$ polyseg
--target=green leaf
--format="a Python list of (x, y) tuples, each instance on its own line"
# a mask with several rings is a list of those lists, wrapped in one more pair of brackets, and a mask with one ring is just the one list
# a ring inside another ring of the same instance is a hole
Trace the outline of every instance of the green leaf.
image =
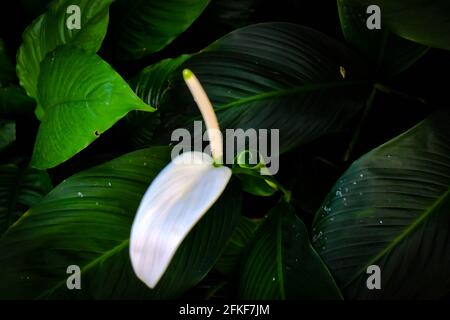
[[(280, 129), (280, 151), (284, 152), (300, 144), (308, 142), (326, 134), (339, 131), (362, 109), (365, 92), (366, 81), (354, 80), (366, 76), (365, 67), (353, 53), (336, 41), (317, 31), (290, 23), (263, 23), (239, 29), (225, 36), (185, 62), (174, 75), (172, 88), (168, 91), (166, 104), (161, 107), (161, 112), (167, 113), (169, 118), (188, 115), (198, 118), (198, 111), (181, 77), (181, 68), (188, 68), (194, 72), (202, 83), (214, 106), (222, 128), (263, 129)], [(183, 120), (182, 125), (192, 125), (192, 120), (187, 123)], [(346, 79), (343, 79), (344, 69)]]
[(428, 46), (450, 50), (450, 20), (447, 15), (450, 11), (450, 2), (447, 0), (436, 0), (432, 1), (416, 0), (350, 0), (347, 2), (366, 8), (371, 5), (377, 5), (381, 8), (382, 28), (388, 28), (400, 36), (406, 39)]
[(260, 224), (260, 221), (241, 216), (238, 224), (227, 244), (224, 250), (215, 266), (217, 270), (224, 274), (230, 274), (236, 271), (242, 260), (245, 251)]
[(171, 0), (157, 1), (135, 0), (132, 5), (127, 1), (122, 0), (117, 2), (113, 8), (116, 9), (117, 15), (116, 20), (112, 19), (114, 29), (116, 32), (115, 38), (120, 56), (125, 59), (136, 59), (161, 50), (169, 44), (182, 33), (199, 17), (210, 1), (208, 0)]
[(23, 168), (16, 164), (2, 164), (0, 167), (0, 235), (26, 211), (26, 210), (40, 201), (42, 197), (50, 191), (52, 187), (50, 179), (46, 172), (27, 167)]
[(352, 0), (338, 0), (339, 15), (343, 32), (346, 39), (351, 44), (367, 57), (371, 64), (375, 69), (374, 71), (390, 76), (398, 74), (411, 66), (429, 50), (428, 46), (424, 46), (400, 37), (390, 32), (387, 28), (371, 30), (367, 28), (367, 19), (369, 16), (366, 12), (367, 7), (359, 5)]
[[(141, 99), (149, 105), (157, 109), (161, 106), (159, 105), (164, 102), (166, 98), (166, 93), (170, 90), (171, 86), (170, 78), (174, 72), (185, 61), (191, 56), (189, 55), (183, 55), (176, 58), (163, 60), (154, 65), (145, 68), (130, 80), (130, 86)], [(150, 113), (138, 111), (132, 111), (125, 117), (124, 122), (128, 137), (134, 147), (142, 147), (147, 146), (152, 143), (155, 130), (161, 123), (160, 115), (158, 112)]]
[[(108, 10), (112, 0), (92, 1), (94, 0), (55, 0), (50, 6), (49, 10), (37, 18), (25, 31), (23, 35), (23, 43), (18, 52), (17, 61), (17, 73), (20, 79), (20, 83), (25, 89), (28, 95), (37, 99), (37, 84), (40, 71), (40, 64), (47, 54), (59, 46), (69, 44), (82, 48), (89, 52), (95, 53), (100, 47), (107, 30), (108, 22)], [(81, 12), (81, 29), (77, 29), (69, 30), (66, 23), (71, 14), (67, 14), (67, 8), (71, 5), (79, 5)]]
[(340, 292), (328, 270), (309, 242), (307, 230), (302, 221), (296, 216), (293, 207), (283, 203), (272, 209), (267, 219), (259, 228), (253, 241), (253, 245), (242, 268), (239, 286), (240, 297), (244, 299), (341, 299)]
[[(153, 147), (128, 154), (101, 165), (72, 176), (58, 186), (36, 206), (32, 209), (10, 229), (0, 241), (0, 296), (8, 298), (91, 298), (103, 299), (108, 298), (174, 298), (201, 280), (215, 263), (238, 221), (240, 211), (241, 197), (238, 188), (228, 188), (219, 200), (191, 232), (178, 250), (168, 270), (154, 290), (147, 288), (133, 273), (129, 258), (128, 241), (131, 227), (136, 210), (143, 195), (149, 184), (170, 159), (170, 150), (166, 147)], [(66, 283), (67, 275), (66, 270), (69, 265), (78, 265), (81, 269), (81, 279), (82, 290), (67, 290)]]
[(14, 121), (4, 120), (0, 119), (0, 152), (1, 152), (10, 146), (16, 139), (16, 125)]
[(15, 70), (9, 55), (6, 50), (6, 47), (4, 42), (0, 37), (0, 87), (6, 83), (12, 82), (16, 79)]
[(81, 49), (70, 47), (63, 47), (54, 51), (42, 62), (38, 88), (38, 99), (39, 109), (42, 110), (41, 123), (37, 137), (32, 160), (32, 165), (37, 168), (51, 168), (67, 160), (86, 147), (131, 110), (153, 111), (154, 109), (142, 102), (132, 91), (123, 79), (105, 62), (95, 54), (88, 53)]
[[(405, 133), (368, 153), (351, 165), (332, 189), (317, 214), (314, 224), (315, 228), (314, 245), (331, 270), (348, 298), (402, 298), (427, 299), (441, 297), (450, 291), (449, 271), (450, 267), (450, 238), (449, 234), (450, 214), (450, 112), (441, 110)], [(367, 277), (366, 268), (371, 265), (378, 265), (381, 269), (381, 290), (368, 290), (366, 284)]]
[(3, 116), (10, 117), (24, 114), (25, 113), (33, 113), (36, 104), (34, 100), (27, 96), (25, 92), (21, 87), (13, 86), (6, 87), (0, 87), (0, 115)]
[(145, 68), (137, 74), (134, 78), (130, 80), (130, 86), (141, 99), (149, 105), (159, 110), (160, 105), (166, 102), (166, 94), (172, 88), (171, 78), (174, 72), (176, 72), (185, 61), (191, 57), (190, 55), (182, 55), (176, 58), (166, 59), (155, 64)]

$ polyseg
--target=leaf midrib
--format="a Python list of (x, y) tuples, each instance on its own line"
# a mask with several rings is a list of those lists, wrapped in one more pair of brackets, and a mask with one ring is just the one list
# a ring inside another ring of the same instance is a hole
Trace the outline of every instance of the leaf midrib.
[[(81, 268), (80, 267), (81, 273), (82, 274), (87, 272), (94, 267), (99, 263), (104, 260), (111, 256), (112, 256), (117, 252), (119, 252), (125, 248), (129, 243), (129, 238), (127, 238), (109, 250), (106, 251), (91, 261)], [(41, 294), (34, 299), (38, 299), (37, 300), (45, 298), (50, 296), (51, 292), (52, 293), (62, 286), (66, 283), (66, 279), (59, 281), (56, 285), (51, 288), (46, 290)]]
[(237, 100), (224, 105), (219, 106), (214, 109), (218, 112), (234, 107), (239, 106), (252, 102), (266, 99), (270, 98), (286, 96), (295, 94), (315, 91), (325, 89), (341, 87), (350, 86), (366, 85), (370, 82), (363, 80), (343, 80), (339, 81), (334, 81), (319, 83), (312, 83), (285, 89), (276, 90), (267, 92), (260, 93), (250, 96), (243, 98)]
[(368, 266), (372, 265), (391, 251), (422, 224), (434, 211), (450, 194), (450, 186), (447, 191), (442, 194), (424, 213), (415, 220), (406, 228), (395, 238), (382, 250), (373, 258), (367, 263), (365, 264), (363, 268), (359, 269), (355, 274), (343, 287), (346, 288), (351, 285), (354, 281), (358, 279), (360, 275), (365, 273)]

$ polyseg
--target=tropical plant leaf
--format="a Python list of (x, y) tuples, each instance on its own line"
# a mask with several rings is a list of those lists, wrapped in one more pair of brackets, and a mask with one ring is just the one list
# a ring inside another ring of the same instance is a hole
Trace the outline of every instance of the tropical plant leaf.
[(117, 14), (116, 20), (112, 20), (114, 29), (116, 33), (115, 38), (119, 56), (125, 59), (136, 59), (161, 50), (169, 44), (182, 33), (194, 22), (207, 6), (210, 0), (173, 0), (157, 1), (135, 0), (131, 6), (128, 1), (122, 0), (116, 2), (113, 8), (116, 10)]
[(46, 172), (26, 167), (24, 168), (16, 164), (0, 164), (0, 235), (25, 212), (29, 208), (39, 202), (43, 196), (51, 190), (52, 186), (49, 176)]
[(122, 78), (105, 62), (95, 54), (91, 54), (74, 47), (62, 47), (50, 53), (41, 65), (38, 88), (38, 103), (42, 111), (41, 122), (33, 154), (32, 166), (43, 169), (53, 167), (65, 161), (86, 147), (131, 110), (153, 111), (154, 109), (142, 102), (133, 92)]
[(450, 2), (446, 0), (436, 0), (432, 1), (416, 0), (398, 0), (394, 1), (388, 0), (349, 0), (349, 4), (355, 4), (366, 8), (371, 5), (377, 5), (381, 8), (382, 22), (382, 28), (387, 27), (395, 33), (404, 38), (427, 46), (440, 48), (450, 50), (450, 21), (447, 16), (450, 11)]
[(224, 274), (230, 274), (237, 270), (244, 253), (247, 247), (259, 226), (261, 221), (249, 218), (242, 216), (239, 221), (239, 223), (234, 231), (227, 244), (224, 250), (216, 264), (214, 268)]
[[(173, 73), (185, 61), (191, 56), (189, 55), (183, 55), (176, 58), (163, 60), (154, 65), (145, 68), (130, 80), (130, 86), (141, 99), (149, 105), (157, 109), (161, 106), (159, 105), (164, 102), (166, 98), (166, 94), (172, 85), (170, 80)], [(125, 117), (124, 122), (125, 129), (131, 142), (134, 147), (142, 147), (150, 145), (153, 140), (155, 130), (161, 123), (160, 115), (158, 112), (150, 113), (138, 111), (132, 111)]]
[[(314, 225), (315, 229), (314, 245), (329, 267), (348, 298), (439, 298), (450, 291), (450, 271), (450, 239), (449, 235), (450, 213), (450, 111), (440, 111), (400, 136), (373, 150), (352, 164), (332, 189), (317, 214)], [(367, 277), (366, 270), (369, 265), (378, 265), (381, 270), (381, 290), (368, 290), (366, 283)]]
[(296, 216), (293, 208), (286, 204), (280, 204), (271, 210), (267, 219), (259, 228), (247, 258), (244, 263), (240, 276), (239, 291), (240, 296), (245, 299), (341, 299), (340, 292), (327, 268), (309, 242), (307, 230), (302, 221)]
[(317, 31), (290, 23), (263, 23), (239, 29), (220, 39), (204, 50), (186, 61), (173, 75), (166, 101), (162, 101), (160, 111), (167, 114), (168, 121), (163, 121), (165, 126), (192, 126), (192, 121), (198, 114), (195, 105), (181, 77), (181, 68), (191, 69), (199, 78), (213, 103), (222, 128), (263, 129), (280, 129), (280, 151), (284, 152), (299, 144), (308, 142), (321, 136), (339, 130), (362, 109), (366, 81), (354, 80), (365, 76), (365, 67), (353, 53), (334, 40)]
[(359, 4), (352, 0), (338, 0), (339, 15), (343, 32), (346, 39), (348, 41), (363, 54), (367, 57), (375, 72), (388, 76), (393, 76), (407, 69), (425, 54), (429, 49), (429, 47), (418, 44), (400, 37), (392, 33), (386, 28), (371, 30), (367, 28), (367, 20), (369, 16), (366, 12), (367, 7)]
[[(58, 186), (37, 205), (28, 211), (5, 235), (0, 241), (0, 295), (4, 298), (126, 298), (174, 298), (201, 280), (215, 263), (238, 221), (241, 199), (238, 188), (228, 188), (219, 200), (191, 232), (181, 246), (164, 276), (155, 290), (151, 290), (138, 280), (132, 270), (129, 257), (128, 241), (131, 227), (137, 207), (150, 182), (170, 160), (170, 149), (165, 147), (153, 147), (128, 154), (101, 165), (72, 176)], [(79, 265), (81, 269), (81, 282), (82, 290), (67, 290), (66, 283), (67, 275), (66, 270), (69, 265)]]
[[(48, 11), (37, 18), (25, 31), (23, 35), (23, 43), (18, 52), (17, 59), (17, 73), (20, 79), (20, 83), (25, 89), (28, 95), (37, 99), (37, 84), (40, 71), (40, 64), (47, 54), (59, 46), (69, 44), (82, 48), (89, 52), (94, 53), (100, 48), (108, 26), (109, 6), (113, 0), (91, 1), (93, 0), (57, 0), (52, 2)], [(81, 29), (77, 29), (69, 30), (66, 24), (70, 14), (67, 13), (67, 8), (71, 5), (76, 5), (80, 7), (81, 15)], [(41, 115), (37, 113), (38, 117)]]
[(171, 79), (175, 71), (177, 71), (184, 62), (192, 56), (190, 55), (182, 55), (176, 58), (166, 59), (155, 64), (145, 68), (141, 71), (133, 78), (130, 81), (130, 86), (141, 99), (149, 105), (157, 109), (166, 101), (166, 95), (172, 86)]

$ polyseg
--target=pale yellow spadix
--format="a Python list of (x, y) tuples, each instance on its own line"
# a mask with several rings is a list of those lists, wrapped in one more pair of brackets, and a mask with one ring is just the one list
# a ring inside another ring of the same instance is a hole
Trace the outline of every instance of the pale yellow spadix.
[(183, 70), (183, 76), (186, 83), (193, 97), (199, 108), (207, 128), (207, 130), (211, 148), (211, 152), (214, 160), (217, 163), (222, 163), (223, 153), (223, 140), (218, 121), (212, 105), (207, 95), (199, 81), (195, 75), (188, 69)]
[[(162, 170), (149, 187), (141, 201), (132, 227), (130, 239), (130, 256), (133, 268), (138, 278), (152, 288), (156, 286), (166, 270), (180, 245), (189, 232), (220, 196), (224, 190), (231, 176), (231, 170), (224, 166), (214, 166), (222, 161), (222, 135), (218, 141), (217, 134), (209, 135), (211, 148), (214, 159), (205, 153), (197, 152), (186, 152), (177, 157)], [(211, 104), (205, 92), (197, 79), (190, 70), (184, 70), (183, 75), (200, 109), (209, 133), (219, 129), (218, 123)]]

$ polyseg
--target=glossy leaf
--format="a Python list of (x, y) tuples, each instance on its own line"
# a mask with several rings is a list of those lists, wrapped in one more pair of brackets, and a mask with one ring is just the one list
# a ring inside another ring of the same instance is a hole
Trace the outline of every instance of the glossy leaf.
[(271, 210), (268, 217), (259, 228), (247, 257), (240, 273), (239, 290), (240, 297), (244, 299), (340, 299), (341, 295), (330, 273), (319, 256), (310, 244), (306, 228), (302, 221), (296, 216), (293, 208), (286, 204), (280, 204)]
[(23, 168), (16, 164), (0, 164), (0, 235), (24, 213), (27, 209), (36, 204), (40, 201), (42, 197), (50, 191), (52, 187), (50, 179), (48, 175), (45, 171), (41, 171), (31, 168)]
[(130, 255), (133, 267), (138, 277), (150, 287), (154, 288), (163, 275), (181, 243), (188, 233), (198, 222), (220, 196), (224, 190), (231, 177), (231, 170), (224, 166), (216, 167), (212, 158), (208, 154), (197, 152), (185, 152), (177, 157), (156, 177), (145, 194), (138, 209), (131, 233), (130, 240)]
[(88, 53), (81, 49), (70, 47), (64, 47), (54, 51), (42, 62), (38, 90), (38, 103), (43, 114), (33, 154), (32, 165), (38, 168), (48, 168), (53, 167), (65, 161), (86, 147), (131, 110), (153, 111), (154, 109), (142, 102), (132, 91), (126, 83), (109, 65), (96, 55)]
[[(403, 134), (368, 153), (351, 165), (330, 192), (316, 216), (315, 223), (314, 245), (335, 276), (341, 287), (349, 298), (407, 298), (421, 299), (439, 298), (450, 291), (450, 271), (450, 239), (449, 235), (450, 213), (450, 112), (440, 111)], [(368, 290), (366, 283), (368, 276), (366, 270), (369, 265), (378, 265), (381, 270), (381, 290)]]
[(371, 5), (377, 5), (381, 8), (382, 22), (382, 27), (388, 28), (403, 38), (428, 46), (450, 50), (450, 21), (447, 16), (450, 11), (450, 2), (446, 0), (436, 0), (432, 1), (416, 0), (398, 0), (394, 1), (388, 0), (349, 0), (349, 2), (366, 8)]
[[(10, 229), (0, 241), (0, 297), (5, 298), (95, 298), (99, 299), (114, 298), (174, 298), (200, 281), (214, 264), (237, 223), (240, 211), (241, 197), (238, 188), (229, 188), (188, 236), (179, 249), (168, 271), (154, 290), (150, 290), (135, 276), (130, 264), (128, 245), (131, 225), (137, 208), (144, 193), (150, 183), (170, 160), (170, 149), (163, 147), (153, 147), (128, 154), (101, 165), (74, 175), (59, 185)], [(68, 290), (66, 286), (67, 275), (66, 270), (69, 265), (77, 265), (81, 267), (82, 290)]]
[[(351, 51), (332, 39), (317, 31), (290, 23), (263, 23), (239, 29), (220, 39), (204, 50), (186, 61), (180, 68), (189, 68), (197, 75), (213, 103), (222, 128), (263, 129), (280, 129), (280, 151), (284, 152), (298, 145), (339, 130), (362, 109), (365, 81), (353, 80), (365, 75), (365, 68)], [(162, 122), (167, 126), (192, 126), (192, 120), (198, 113), (195, 105), (180, 75), (180, 71), (176, 71), (173, 75), (172, 85), (166, 95), (168, 100), (161, 105), (161, 112), (166, 113), (169, 120)]]
[(119, 53), (122, 58), (129, 59), (136, 59), (161, 50), (169, 44), (189, 27), (198, 17), (208, 5), (209, 0), (173, 0), (157, 1), (135, 0), (131, 6), (129, 2), (124, 0), (116, 2), (115, 6), (117, 13), (117, 20), (112, 22), (116, 33), (115, 38)]
[(424, 46), (400, 37), (390, 31), (386, 28), (371, 30), (367, 28), (367, 20), (369, 16), (366, 12), (367, 8), (356, 3), (352, 0), (338, 0), (339, 15), (343, 32), (346, 39), (368, 59), (375, 72), (388, 76), (393, 76), (407, 69), (425, 54), (430, 49), (426, 46)]
[[(94, 53), (100, 48), (108, 26), (108, 9), (113, 0), (92, 1), (94, 0), (57, 0), (52, 2), (48, 11), (40, 16), (24, 31), (23, 38), (23, 43), (19, 50), (17, 58), (17, 73), (20, 79), (20, 83), (25, 89), (28, 95), (37, 99), (37, 85), (40, 72), (40, 64), (49, 52), (53, 51), (56, 47), (67, 44), (82, 48), (89, 52)], [(80, 7), (81, 17), (81, 28), (70, 30), (67, 26), (67, 20), (71, 14), (67, 12), (67, 8), (71, 5), (76, 5)], [(38, 113), (38, 117), (42, 116)]]
[(252, 219), (242, 216), (239, 221), (239, 223), (234, 231), (218, 261), (214, 268), (224, 274), (230, 274), (236, 271), (240, 265), (249, 244), (259, 226), (261, 221)]

